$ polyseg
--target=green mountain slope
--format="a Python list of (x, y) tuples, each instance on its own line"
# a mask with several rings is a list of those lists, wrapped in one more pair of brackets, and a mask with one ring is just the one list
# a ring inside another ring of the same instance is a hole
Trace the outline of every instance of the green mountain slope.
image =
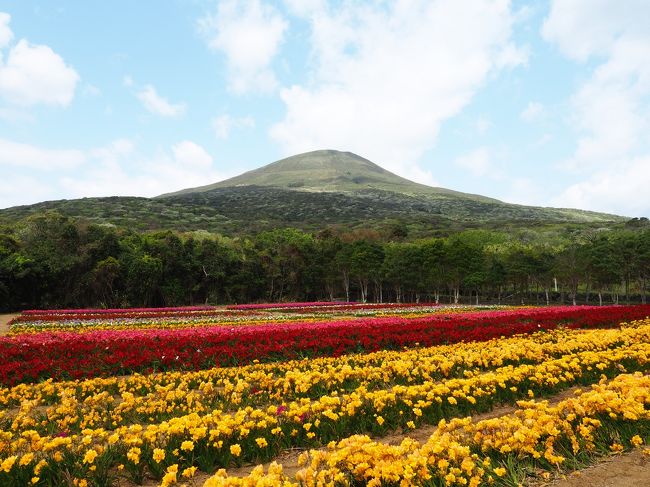
[(0, 223), (12, 223), (33, 214), (49, 210), (97, 223), (111, 224), (142, 230), (171, 229), (183, 231), (203, 230), (232, 235), (288, 226), (315, 231), (330, 226), (343, 226), (347, 228), (388, 228), (398, 223), (408, 225), (414, 235), (422, 236), (467, 228), (524, 228), (579, 224), (598, 227), (612, 225), (627, 220), (618, 216), (572, 209), (543, 208), (509, 204), (490, 198), (422, 185), (397, 176), (365, 159), (351, 153), (334, 151), (316, 151), (287, 158), (227, 180), (206, 186), (187, 189), (153, 198), (115, 197), (52, 201), (0, 210)]
[(472, 199), (478, 201), (497, 202), (497, 200), (478, 195), (473, 195), (442, 188), (436, 188), (417, 183), (393, 174), (370, 161), (353, 153), (330, 150), (318, 150), (289, 157), (223, 181), (201, 187), (185, 189), (174, 193), (168, 193), (162, 197), (199, 192), (206, 192), (221, 188), (251, 186), (272, 187), (304, 191), (327, 192), (357, 192), (367, 190), (382, 190), (412, 196), (419, 196), (451, 198), (458, 197)]

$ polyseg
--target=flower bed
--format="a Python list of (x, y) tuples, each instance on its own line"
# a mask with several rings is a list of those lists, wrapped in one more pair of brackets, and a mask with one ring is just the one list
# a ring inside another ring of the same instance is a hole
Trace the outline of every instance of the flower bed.
[(208, 368), (217, 365), (235, 365), (257, 360), (284, 360), (304, 356), (338, 356), (345, 353), (399, 348), (411, 345), (425, 346), (474, 340), (478, 341), (564, 326), (574, 328), (613, 325), (619, 322), (642, 318), (650, 315), (650, 306), (611, 306), (607, 307), (559, 307), (428, 316), (413, 318), (392, 317), (335, 321), (237, 327), (212, 327), (171, 330), (91, 331), (82, 334), (62, 332), (4, 337), (0, 338), (0, 383), (8, 385), (48, 378), (78, 378), (167, 369), (179, 370)]

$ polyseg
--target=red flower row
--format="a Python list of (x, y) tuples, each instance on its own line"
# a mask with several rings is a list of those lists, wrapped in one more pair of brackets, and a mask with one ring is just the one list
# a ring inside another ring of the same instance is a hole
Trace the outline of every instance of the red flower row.
[(45, 379), (77, 378), (176, 369), (197, 369), (246, 363), (255, 359), (270, 360), (322, 355), (337, 356), (345, 353), (399, 348), (417, 343), (424, 346), (463, 341), (478, 341), (564, 326), (573, 328), (615, 325), (623, 321), (644, 318), (650, 314), (650, 306), (611, 306), (607, 307), (560, 307), (428, 316), (415, 318), (390, 317), (353, 319), (340, 321), (258, 325), (241, 327), (212, 327), (166, 330), (97, 331), (80, 334), (65, 332), (49, 332), (0, 338), (0, 383), (8, 385)]

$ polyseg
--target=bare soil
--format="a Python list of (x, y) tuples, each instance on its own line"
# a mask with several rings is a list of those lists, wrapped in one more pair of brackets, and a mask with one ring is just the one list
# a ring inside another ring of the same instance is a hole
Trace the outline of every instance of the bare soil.
[[(416, 440), (422, 444), (427, 441), (436, 429), (436, 425), (427, 425), (413, 430), (397, 431), (381, 437), (372, 438), (376, 441), (387, 444), (394, 445), (398, 445), (407, 437)], [(285, 451), (271, 461), (273, 461), (282, 465), (284, 473), (290, 477), (292, 477), (303, 467), (299, 467), (298, 460), (301, 453), (309, 449), (292, 449), (294, 450)], [(471, 416), (476, 421), (493, 418), (513, 413), (517, 409), (516, 405), (503, 405), (495, 408), (488, 412)], [(241, 477), (249, 475), (256, 465), (245, 465), (238, 468), (228, 468), (227, 472), (229, 476), (233, 476)], [(550, 404), (555, 404), (574, 395), (574, 391), (579, 387), (575, 387), (563, 391), (551, 397), (547, 398)], [(211, 476), (197, 472), (197, 484), (201, 485), (200, 481), (203, 481)], [(263, 464), (265, 471), (269, 468), (270, 462)]]
[(637, 449), (627, 453), (609, 456), (589, 467), (574, 472), (545, 484), (548, 487), (646, 487), (650, 486), (650, 456), (644, 455), (642, 449)]
[(8, 326), (9, 321), (18, 316), (20, 315), (18, 314), (0, 314), (0, 335), (6, 335), (9, 330), (9, 324)]

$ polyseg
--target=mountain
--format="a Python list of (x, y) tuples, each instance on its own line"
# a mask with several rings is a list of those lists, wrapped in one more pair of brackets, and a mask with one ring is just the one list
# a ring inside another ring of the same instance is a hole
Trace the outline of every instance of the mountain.
[(454, 197), (469, 198), (477, 201), (498, 202), (498, 200), (478, 195), (472, 195), (443, 188), (436, 188), (413, 182), (390, 172), (370, 161), (353, 153), (330, 150), (318, 150), (289, 157), (223, 181), (199, 187), (185, 189), (160, 196), (165, 197), (199, 192), (203, 193), (222, 188), (254, 186), (282, 188), (292, 190), (323, 192), (339, 192), (346, 193), (373, 190), (387, 191), (410, 196), (445, 197)]
[[(157, 197), (174, 201), (191, 201), (217, 207), (234, 202), (236, 194), (244, 196), (250, 206), (270, 203), (269, 198), (287, 199), (296, 204), (309, 205), (322, 203), (322, 208), (312, 208), (320, 214), (324, 209), (337, 211), (333, 203), (341, 203), (335, 195), (340, 195), (354, 207), (358, 203), (381, 214), (390, 213), (394, 217), (407, 212), (412, 216), (422, 213), (454, 219), (485, 220), (513, 219), (581, 222), (616, 221), (623, 218), (612, 215), (572, 209), (544, 208), (510, 204), (488, 197), (420, 184), (401, 177), (356, 154), (331, 150), (318, 150), (289, 157), (229, 179), (204, 186), (185, 189)], [(365, 219), (373, 215), (363, 215)], [(237, 203), (245, 204), (243, 200)]]
[(384, 229), (399, 225), (408, 226), (411, 235), (423, 236), (470, 228), (519, 229), (580, 224), (593, 227), (610, 226), (627, 220), (619, 216), (573, 209), (544, 208), (510, 204), (492, 198), (422, 185), (396, 175), (355, 154), (330, 150), (320, 150), (289, 157), (227, 180), (195, 188), (190, 188), (152, 198), (120, 197), (92, 198), (52, 201), (0, 210), (0, 223), (11, 223), (27, 216), (49, 210), (98, 223), (111, 224), (142, 230), (171, 229), (183, 231), (204, 230), (230, 235), (235, 235), (288, 226), (317, 231), (329, 226)]

